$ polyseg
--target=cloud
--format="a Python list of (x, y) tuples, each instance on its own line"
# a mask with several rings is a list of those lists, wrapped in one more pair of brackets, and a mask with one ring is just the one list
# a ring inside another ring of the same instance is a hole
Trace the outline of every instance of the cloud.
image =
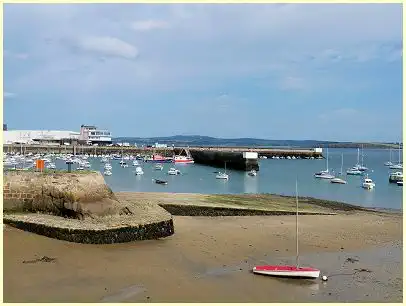
[(97, 54), (99, 57), (102, 56), (119, 57), (127, 59), (135, 59), (138, 55), (138, 51), (136, 47), (131, 44), (121, 40), (115, 37), (107, 37), (90, 37), (84, 38), (79, 40), (77, 46), (83, 51)]
[(21, 60), (26, 60), (28, 58), (28, 54), (24, 53), (13, 52), (8, 50), (4, 50), (4, 54), (3, 52), (4, 57), (11, 58), (13, 58)]
[(156, 29), (164, 29), (169, 28), (169, 24), (167, 22), (158, 20), (144, 20), (142, 21), (138, 21), (134, 22), (131, 24), (131, 28), (136, 31), (148, 31)]
[(17, 95), (14, 93), (8, 92), (4, 92), (3, 95), (4, 99), (10, 99), (15, 97)]
[(303, 90), (307, 88), (306, 83), (304, 79), (299, 77), (288, 76), (288, 77), (283, 78), (281, 82), (280, 83), (280, 89), (287, 91), (293, 90), (291, 91)]

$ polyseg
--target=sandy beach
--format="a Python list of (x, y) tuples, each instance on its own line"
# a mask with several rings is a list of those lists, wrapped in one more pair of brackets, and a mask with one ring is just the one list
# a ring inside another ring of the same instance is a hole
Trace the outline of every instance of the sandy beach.
[[(300, 264), (319, 267), (324, 275), (331, 275), (328, 281), (281, 280), (251, 274), (252, 266), (267, 263), (274, 264), (285, 263), (294, 264), (295, 248), (295, 216), (198, 217), (174, 216), (175, 234), (165, 239), (108, 245), (86, 245), (57, 240), (22, 231), (8, 226), (4, 226), (4, 302), (246, 302), (363, 301), (385, 301), (402, 302), (402, 216), (398, 214), (373, 214), (365, 212), (356, 213), (331, 216), (300, 216)], [(45, 256), (49, 260), (35, 261)]]

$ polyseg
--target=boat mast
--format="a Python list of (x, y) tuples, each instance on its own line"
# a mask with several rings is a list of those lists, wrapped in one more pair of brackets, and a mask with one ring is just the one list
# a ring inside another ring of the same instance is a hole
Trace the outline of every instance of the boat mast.
[(329, 155), (328, 154), (328, 146), (326, 151), (327, 151), (326, 165), (327, 167), (326, 171), (327, 169), (327, 172), (329, 172), (328, 159)]
[(297, 183), (297, 177), (296, 180), (296, 268), (300, 267), (299, 266), (299, 242), (298, 237), (299, 233), (298, 226), (298, 193), (297, 188), (298, 190)]
[(392, 148), (390, 148), (390, 158), (389, 162), (391, 162), (392, 152)]
[(343, 154), (342, 152), (342, 156), (341, 167), (340, 174), (344, 173), (343, 172)]
[(359, 155), (360, 151), (359, 153), (359, 148), (357, 148), (357, 165), (359, 165)]
[(398, 164), (401, 164), (401, 150), (400, 141), (399, 143), (399, 160)]

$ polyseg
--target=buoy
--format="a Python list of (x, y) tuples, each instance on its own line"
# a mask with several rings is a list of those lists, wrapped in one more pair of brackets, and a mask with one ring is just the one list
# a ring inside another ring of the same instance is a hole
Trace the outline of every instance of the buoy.
[(323, 275), (322, 278), (323, 281), (327, 281), (327, 276), (325, 275)]

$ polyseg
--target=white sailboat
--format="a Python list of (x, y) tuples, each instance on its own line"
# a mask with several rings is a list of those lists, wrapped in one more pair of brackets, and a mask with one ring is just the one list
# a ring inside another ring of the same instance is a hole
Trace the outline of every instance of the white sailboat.
[[(341, 184), (345, 184), (348, 182), (343, 179), (338, 177), (336, 177), (330, 180), (331, 183)], [(341, 169), (339, 174), (342, 175), (343, 171), (343, 152), (342, 154), (341, 165)]]
[(390, 155), (389, 153), (390, 157), (389, 155), (389, 161), (384, 164), (386, 166), (391, 166), (393, 165), (392, 160), (392, 148), (390, 148), (390, 153), (389, 151)]
[(346, 171), (347, 175), (362, 175), (363, 173), (360, 169), (361, 165), (359, 163), (359, 147), (357, 150), (357, 164), (351, 168)]
[(328, 163), (329, 159), (328, 148), (326, 150), (326, 170), (323, 170), (314, 174), (315, 179), (316, 178), (325, 179), (333, 179), (334, 177), (334, 175), (330, 174), (329, 170), (329, 166)]
[(299, 267), (299, 238), (298, 215), (299, 215), (298, 210), (298, 204), (297, 179), (296, 181), (296, 266), (291, 266), (271, 265), (257, 266), (253, 267), (253, 273), (277, 277), (305, 278), (318, 278), (320, 275), (320, 270), (315, 268), (309, 267)]
[(368, 169), (368, 168), (364, 166), (364, 156), (363, 145), (361, 145), (361, 164), (358, 168), (358, 170), (363, 171), (367, 171)]
[(216, 175), (216, 179), (223, 179), (228, 180), (229, 178), (228, 174), (226, 172), (226, 162), (225, 164), (224, 173), (220, 172)]
[(388, 167), (391, 169), (403, 169), (403, 166), (401, 162), (401, 147), (399, 142), (399, 151), (398, 149), (399, 155), (398, 160), (398, 164), (395, 164)]

